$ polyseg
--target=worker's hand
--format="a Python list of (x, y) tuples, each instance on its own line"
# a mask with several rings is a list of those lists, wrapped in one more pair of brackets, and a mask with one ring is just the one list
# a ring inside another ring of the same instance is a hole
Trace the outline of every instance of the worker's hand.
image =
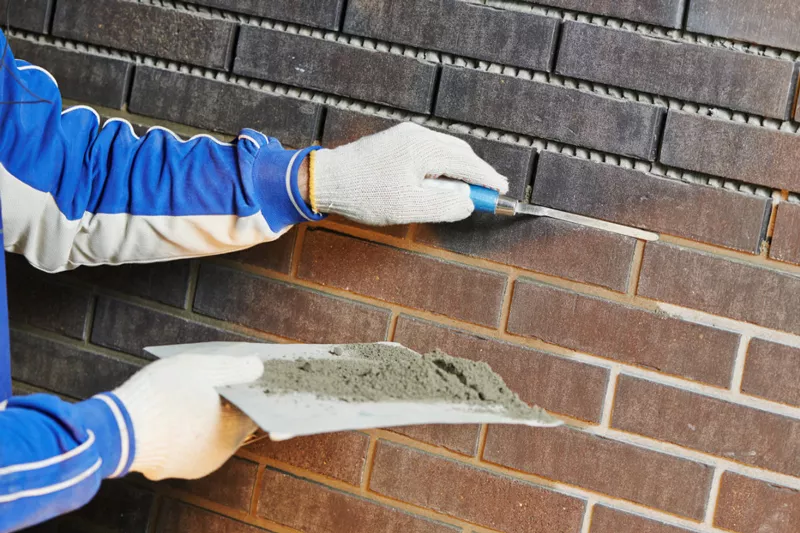
[[(319, 150), (313, 154), (310, 187), (311, 205), (318, 212), (335, 213), (365, 224), (384, 225), (420, 222), (447, 222), (460, 220), (469, 216), (475, 207), (469, 198), (469, 188), (464, 182), (483, 186), (505, 193), (508, 188), (507, 180), (476, 155), (465, 141), (442, 133), (435, 132), (413, 123), (404, 123), (333, 150)], [(447, 186), (442, 186), (443, 182), (439, 177), (448, 177), (462, 182), (448, 181)]]
[(235, 407), (223, 402), (214, 387), (255, 381), (263, 372), (263, 363), (256, 357), (181, 355), (154, 362), (141, 370), (114, 392), (128, 410), (132, 422), (135, 439), (135, 454), (131, 470), (142, 473), (151, 480), (170, 478), (196, 479), (215, 471), (241, 446), (243, 442), (256, 428), (255, 424)]

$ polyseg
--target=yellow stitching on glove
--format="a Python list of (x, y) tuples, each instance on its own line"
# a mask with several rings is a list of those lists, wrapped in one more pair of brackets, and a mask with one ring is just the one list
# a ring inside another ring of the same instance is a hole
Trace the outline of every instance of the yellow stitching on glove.
[(315, 159), (316, 151), (311, 151), (309, 155), (309, 167), (308, 174), (309, 198), (311, 205), (312, 210), (315, 214), (319, 214), (316, 204), (315, 194), (314, 189), (315, 165)]

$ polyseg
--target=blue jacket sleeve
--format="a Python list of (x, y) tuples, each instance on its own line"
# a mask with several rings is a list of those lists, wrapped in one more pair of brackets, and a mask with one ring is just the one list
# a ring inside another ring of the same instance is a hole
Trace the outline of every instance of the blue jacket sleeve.
[(123, 476), (130, 468), (135, 452), (131, 422), (123, 404), (110, 392), (76, 404), (69, 404), (54, 396), (41, 394), (10, 399), (6, 405), (0, 404), (0, 513), (0, 533), (16, 531), (84, 506), (96, 493), (103, 478)]
[(47, 71), (14, 58), (1, 32), (0, 47), (3, 51), (0, 75), (0, 193), (2, 200), (5, 250), (21, 253), (38, 268), (52, 272), (88, 265), (148, 262), (225, 253), (277, 238), (297, 222), (319, 219), (302, 200), (297, 184), (298, 169), (312, 147), (301, 150), (285, 150), (278, 141), (254, 130), (243, 130), (233, 143), (224, 143), (204, 134), (185, 141), (166, 129), (155, 127), (139, 138), (127, 122), (118, 118), (102, 123), (96, 111), (83, 105), (64, 110), (56, 81)]

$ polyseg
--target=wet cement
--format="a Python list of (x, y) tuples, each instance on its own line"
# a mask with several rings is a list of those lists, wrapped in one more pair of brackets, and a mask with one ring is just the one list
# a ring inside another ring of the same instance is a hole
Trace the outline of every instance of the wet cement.
[(423, 355), (401, 346), (373, 344), (336, 345), (330, 353), (343, 359), (301, 359), (294, 361), (267, 361), (261, 383), (266, 393), (310, 392), (322, 397), (334, 398), (346, 401), (410, 401), (466, 403), (489, 406), (502, 406), (508, 409), (510, 416), (524, 418), (532, 416), (536, 411), (523, 402), (486, 363), (456, 358), (437, 350)]

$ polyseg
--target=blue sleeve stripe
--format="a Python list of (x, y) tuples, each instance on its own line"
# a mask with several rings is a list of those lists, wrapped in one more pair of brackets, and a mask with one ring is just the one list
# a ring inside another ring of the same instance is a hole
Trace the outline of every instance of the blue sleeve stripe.
[(43, 496), (64, 490), (72, 487), (92, 477), (99, 470), (102, 465), (102, 459), (98, 458), (94, 464), (79, 474), (69, 479), (53, 484), (34, 489), (29, 489), (5, 495), (0, 495), (0, 503), (9, 503), (24, 498)]
[(75, 448), (64, 453), (50, 458), (33, 462), (12, 465), (0, 468), (0, 476), (2, 476), (50, 467), (69, 460), (83, 453), (93, 446), (96, 440), (93, 432), (89, 429), (87, 440)]
[(119, 399), (111, 393), (107, 393), (94, 396), (98, 399), (104, 402), (110, 409), (118, 427), (120, 438), (120, 458), (117, 466), (109, 477), (114, 478), (123, 476), (127, 473), (133, 461), (135, 454), (135, 441), (131, 422), (127, 410), (121, 407)]

